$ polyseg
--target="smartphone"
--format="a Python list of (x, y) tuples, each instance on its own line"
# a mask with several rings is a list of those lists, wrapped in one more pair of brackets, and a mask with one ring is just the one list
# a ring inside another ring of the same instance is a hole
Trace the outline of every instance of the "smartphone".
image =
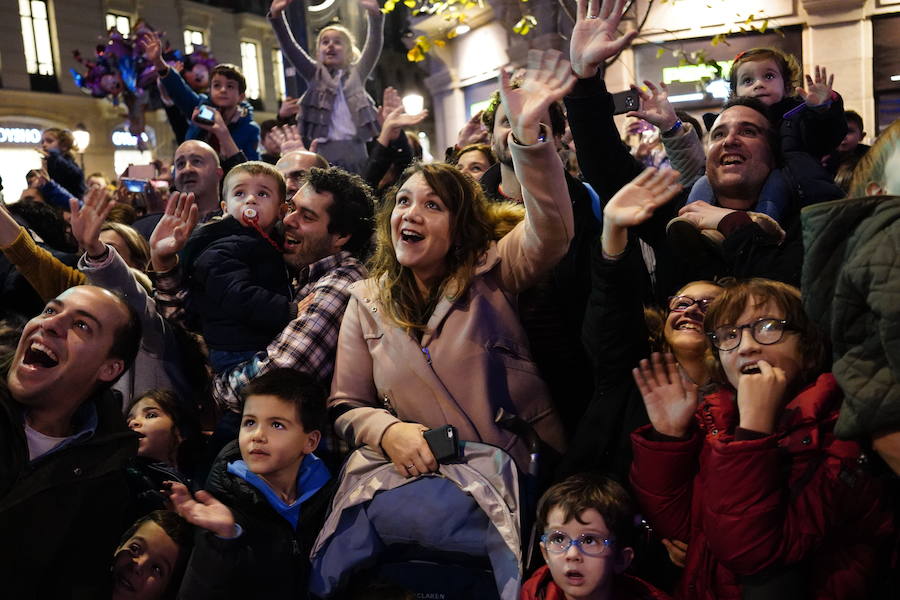
[(132, 179), (149, 180), (157, 177), (157, 170), (154, 164), (140, 165), (130, 164), (126, 171), (124, 177)]
[(122, 178), (121, 181), (122, 186), (129, 192), (136, 193), (145, 193), (149, 184), (148, 180), (144, 179)]
[(425, 431), (423, 435), (425, 440), (434, 456), (436, 461), (440, 463), (453, 460), (460, 458), (460, 449), (457, 431), (455, 427), (451, 425), (446, 425), (442, 427)]
[(640, 99), (638, 93), (633, 90), (627, 90), (612, 95), (614, 106), (614, 115), (622, 114), (639, 109), (640, 105)]
[(202, 105), (199, 110), (198, 113), (194, 119), (195, 122), (206, 125), (212, 125), (215, 120), (215, 109), (207, 105)]

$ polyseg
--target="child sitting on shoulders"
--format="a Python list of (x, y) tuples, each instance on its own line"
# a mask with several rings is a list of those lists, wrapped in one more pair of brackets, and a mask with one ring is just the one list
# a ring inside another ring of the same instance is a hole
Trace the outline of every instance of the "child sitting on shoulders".
[[(246, 80), (238, 66), (227, 63), (222, 63), (215, 66), (210, 74), (210, 84), (209, 95), (196, 93), (185, 81), (179, 73), (169, 67), (162, 57), (162, 45), (156, 33), (147, 31), (141, 38), (145, 58), (156, 67), (157, 74), (170, 97), (190, 124), (184, 139), (189, 140), (195, 139), (207, 142), (219, 153), (218, 139), (209, 133), (194, 120), (194, 110), (202, 105), (210, 105), (220, 113), (236, 145), (243, 153), (246, 158), (252, 161), (259, 160), (258, 148), (260, 140), (260, 129), (258, 124), (253, 121), (253, 110), (251, 105), (245, 101)], [(231, 157), (221, 156), (224, 160)]]
[(51, 180), (61, 186), (73, 197), (81, 199), (86, 191), (83, 170), (78, 165), (73, 154), (75, 143), (74, 137), (71, 131), (58, 128), (47, 128), (42, 133), (39, 152), (45, 164), (45, 169)]
[[(763, 188), (753, 213), (765, 216), (763, 226), (779, 243), (790, 221), (806, 205), (840, 198), (843, 194), (832, 182), (832, 178), (820, 163), (822, 158), (835, 150), (847, 132), (842, 99), (832, 88), (834, 76), (828, 76), (826, 69), (815, 66), (815, 78), (806, 75), (806, 89), (802, 88), (802, 70), (795, 57), (776, 48), (760, 47), (739, 53), (732, 64), (730, 76), (731, 97), (754, 98), (767, 107), (772, 128), (779, 135), (781, 156), (776, 158), (776, 163), (781, 163), (790, 155), (790, 176), (781, 168), (773, 169)], [(715, 204), (714, 194), (705, 174), (694, 184), (687, 202), (702, 201)]]
[(540, 548), (547, 565), (540, 569), (523, 585), (520, 600), (666, 600), (668, 596), (650, 584), (625, 573), (633, 558), (634, 512), (630, 498), (622, 486), (610, 478), (582, 474), (570, 477), (548, 489), (539, 502), (537, 512), (538, 530), (542, 532)]
[(308, 591), (309, 552), (324, 520), (333, 490), (331, 474), (314, 453), (321, 438), (320, 428), (325, 416), (325, 391), (309, 375), (290, 369), (277, 369), (259, 377), (243, 388), (243, 411), (238, 440), (227, 445), (220, 454), (210, 473), (205, 491), (196, 492), (196, 501), (182, 484), (171, 484), (171, 499), (178, 513), (191, 523), (206, 530), (197, 540), (179, 596), (186, 598), (306, 598)]
[(186, 308), (191, 321), (198, 324), (208, 346), (210, 364), (217, 373), (254, 356), (256, 351), (263, 350), (296, 314), (296, 305), (292, 301), (289, 273), (283, 259), (276, 228), (285, 208), (286, 186), (283, 176), (271, 165), (256, 160), (235, 166), (224, 178), (222, 209), (226, 213), (223, 218), (211, 221), (195, 230), (188, 241), (182, 256), (189, 279), (190, 294)]

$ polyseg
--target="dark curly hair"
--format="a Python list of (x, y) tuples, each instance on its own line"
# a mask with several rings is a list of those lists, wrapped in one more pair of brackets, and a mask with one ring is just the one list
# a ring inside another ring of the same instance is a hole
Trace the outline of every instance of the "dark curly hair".
[(586, 473), (571, 476), (549, 488), (540, 499), (537, 508), (537, 525), (539, 533), (545, 532), (548, 524), (549, 513), (555, 508), (562, 510), (565, 521), (575, 519), (581, 522), (580, 515), (591, 509), (596, 510), (602, 517), (609, 530), (612, 537), (617, 543), (616, 550), (633, 546), (635, 533), (634, 522), (635, 510), (633, 502), (628, 493), (619, 483), (608, 477)]
[(329, 220), (328, 232), (351, 236), (343, 248), (359, 258), (367, 256), (371, 243), (373, 228), (374, 194), (368, 184), (360, 177), (336, 167), (322, 169), (313, 167), (307, 172), (306, 181), (317, 193), (330, 192), (334, 199), (328, 208)]

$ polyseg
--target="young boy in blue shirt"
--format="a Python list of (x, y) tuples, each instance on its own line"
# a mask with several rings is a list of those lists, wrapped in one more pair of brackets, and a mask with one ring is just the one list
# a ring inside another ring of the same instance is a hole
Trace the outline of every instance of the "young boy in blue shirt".
[(260, 129), (258, 124), (253, 121), (253, 110), (251, 105), (245, 101), (246, 80), (237, 65), (222, 63), (213, 68), (210, 74), (209, 94), (198, 94), (187, 84), (179, 73), (169, 67), (162, 57), (162, 47), (158, 36), (150, 31), (141, 38), (145, 58), (155, 66), (158, 76), (172, 100), (182, 113), (188, 122), (188, 129), (185, 136), (186, 140), (196, 139), (207, 142), (218, 151), (217, 140), (209, 136), (205, 130), (192, 120), (193, 110), (202, 105), (210, 105), (219, 111), (235, 143), (248, 160), (259, 160), (258, 148), (260, 139)]
[(321, 438), (320, 425), (324, 420), (326, 392), (309, 376), (291, 369), (278, 369), (265, 374), (247, 385), (243, 391), (244, 405), (238, 440), (223, 448), (210, 473), (205, 491), (198, 491), (194, 499), (182, 484), (171, 484), (170, 497), (177, 512), (189, 522), (205, 530), (200, 532), (184, 578), (179, 597), (192, 598), (304, 598), (307, 594), (310, 549), (323, 523), (333, 491), (332, 479), (325, 465), (313, 454)]

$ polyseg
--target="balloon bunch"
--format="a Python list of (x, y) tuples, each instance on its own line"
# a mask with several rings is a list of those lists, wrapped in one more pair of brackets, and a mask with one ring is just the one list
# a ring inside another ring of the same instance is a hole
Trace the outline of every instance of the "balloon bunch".
[[(139, 41), (144, 33), (155, 30), (141, 18), (135, 25), (129, 35), (124, 35), (114, 28), (109, 29), (98, 44), (92, 57), (85, 58), (78, 49), (73, 52), (74, 58), (84, 69), (80, 72), (74, 68), (70, 70), (76, 84), (83, 92), (97, 98), (107, 98), (116, 106), (123, 101), (128, 111), (129, 131), (139, 139), (139, 146), (143, 147), (141, 134), (144, 130), (146, 110), (155, 110), (163, 105), (156, 83), (156, 70), (152, 63), (144, 59), (142, 46)], [(197, 92), (204, 92), (209, 82), (209, 73), (217, 62), (206, 48), (197, 45), (191, 54), (185, 56), (181, 51), (172, 49), (167, 41), (163, 56), (171, 67), (183, 72), (186, 80)], [(156, 32), (161, 38), (165, 33)]]

